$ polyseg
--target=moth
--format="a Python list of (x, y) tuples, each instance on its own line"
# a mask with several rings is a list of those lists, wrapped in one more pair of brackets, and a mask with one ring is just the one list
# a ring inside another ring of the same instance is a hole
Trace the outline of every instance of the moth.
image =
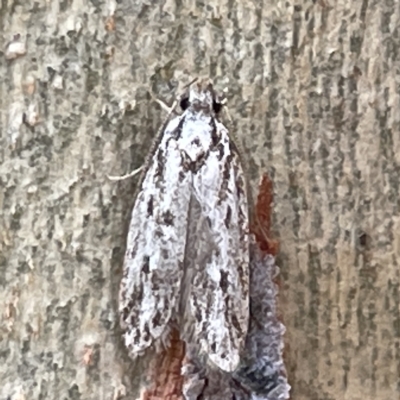
[(119, 309), (125, 344), (133, 357), (140, 355), (146, 349), (165, 338), (171, 326), (177, 326), (182, 337), (188, 345), (197, 345), (200, 354), (205, 354), (212, 364), (229, 373), (237, 368), (248, 329), (249, 311), (249, 215), (246, 183), (238, 149), (218, 116), (223, 104), (209, 80), (200, 80), (190, 85), (180, 101), (182, 115), (171, 114), (160, 131), (139, 183), (139, 189), (132, 211), (120, 289)]

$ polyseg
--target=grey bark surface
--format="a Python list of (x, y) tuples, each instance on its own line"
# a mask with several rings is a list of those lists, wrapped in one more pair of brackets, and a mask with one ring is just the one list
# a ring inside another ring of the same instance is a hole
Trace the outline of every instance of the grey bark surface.
[(343, 0), (255, 1), (93, 0), (1, 1), (0, 21), (0, 399), (136, 399), (141, 365), (130, 360), (121, 342), (117, 312), (117, 296), (126, 236), (136, 179), (113, 183), (106, 175), (122, 175), (142, 165), (152, 140), (166, 115), (155, 101), (156, 97), (170, 104), (178, 93), (178, 82), (186, 83), (196, 76), (211, 76), (219, 89), (226, 88), (233, 131), (243, 143), (251, 187), (256, 188), (259, 176), (267, 170), (275, 182), (274, 230), (282, 245), (278, 261), (281, 270), (280, 307), (287, 330), (285, 356), (293, 400), (392, 399), (400, 397), (400, 315), (399, 260), (400, 250), (399, 175), (400, 160), (399, 93), (400, 4), (396, 1)]

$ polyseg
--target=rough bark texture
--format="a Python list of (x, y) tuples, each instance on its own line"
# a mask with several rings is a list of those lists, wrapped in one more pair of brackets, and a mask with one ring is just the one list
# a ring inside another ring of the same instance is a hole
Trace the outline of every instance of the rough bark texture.
[(199, 75), (211, 75), (219, 88), (229, 87), (228, 102), (234, 130), (244, 145), (252, 187), (265, 170), (274, 178), (275, 210), (273, 229), (280, 242), (279, 265), (282, 273), (281, 308), (286, 327), (286, 359), (293, 400), (392, 399), (400, 397), (400, 277), (398, 261), (400, 251), (399, 170), (400, 165), (399, 90), (400, 7), (398, 1), (382, 0), (256, 1), (94, 0), (6, 1), (0, 3), (0, 163), (0, 291), (1, 309), (0, 342), (0, 399), (136, 399), (142, 364), (130, 360), (121, 343), (116, 312), (116, 299), (135, 178), (118, 183), (107, 180), (107, 174), (123, 174), (141, 165), (164, 115), (154, 98), (172, 102), (179, 81), (185, 83)]

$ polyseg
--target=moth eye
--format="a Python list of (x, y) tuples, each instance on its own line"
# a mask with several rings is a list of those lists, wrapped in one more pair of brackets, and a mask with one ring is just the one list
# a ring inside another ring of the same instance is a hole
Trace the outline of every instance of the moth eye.
[(189, 98), (187, 97), (183, 98), (182, 98), (180, 102), (180, 106), (183, 111), (185, 111), (190, 105)]
[(223, 104), (214, 100), (213, 103), (213, 111), (216, 113), (214, 114), (218, 114), (221, 110), (223, 106)]

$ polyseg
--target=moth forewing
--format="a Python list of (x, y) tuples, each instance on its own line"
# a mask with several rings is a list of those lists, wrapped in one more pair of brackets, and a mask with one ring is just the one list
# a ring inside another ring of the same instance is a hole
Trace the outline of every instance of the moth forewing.
[[(237, 179), (243, 179), (238, 157), (234, 152), (226, 130), (222, 124), (217, 124), (220, 147), (211, 149), (206, 163), (193, 178), (193, 189), (202, 210), (201, 214), (208, 224), (198, 225), (201, 229), (188, 237), (188, 246), (192, 244), (196, 249), (191, 256), (191, 266), (195, 270), (190, 299), (191, 311), (196, 317), (196, 331), (203, 349), (209, 356), (212, 362), (225, 371), (232, 371), (237, 367), (240, 353), (247, 333), (249, 309), (248, 304), (248, 210), (245, 192), (237, 184)], [(195, 245), (195, 239), (207, 246)], [(208, 229), (203, 227), (208, 225)]]
[(150, 346), (155, 340), (161, 336), (170, 320), (178, 300), (184, 257), (186, 230), (186, 218), (190, 195), (190, 173), (181, 174), (180, 167), (181, 160), (180, 151), (174, 140), (170, 140), (171, 133), (176, 129), (176, 119), (167, 125), (159, 146), (156, 150), (143, 179), (133, 208), (127, 242), (120, 293), (120, 309), (122, 326), (125, 330), (125, 343), (133, 356)]

